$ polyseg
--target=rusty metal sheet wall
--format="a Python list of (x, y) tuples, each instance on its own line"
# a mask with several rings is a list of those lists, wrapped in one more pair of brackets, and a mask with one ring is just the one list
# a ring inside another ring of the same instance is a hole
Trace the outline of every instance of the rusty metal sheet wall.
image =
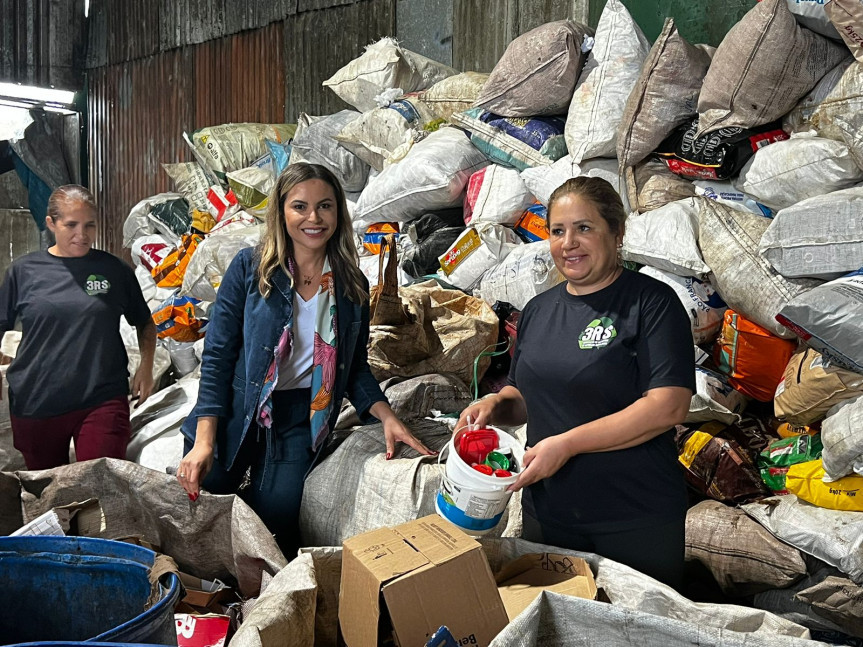
[(160, 52), (190, 45), (198, 44), (269, 25), (297, 12), (299, 0), (91, 0), (91, 23), (86, 61), (87, 68), (96, 68), (146, 57)]
[(84, 0), (0, 0), (0, 81), (39, 85), (52, 85), (62, 89), (79, 90), (82, 82), (81, 69), (84, 55), (85, 43)]
[(582, 23), (587, 24), (589, 16), (589, 0), (520, 0), (517, 6), (518, 14), (516, 26), (516, 35), (524, 33), (547, 22), (568, 18)]
[(396, 38), (409, 49), (433, 60), (452, 66), (453, 14), (453, 0), (398, 0), (396, 7)]
[(174, 190), (170, 179), (161, 167), (162, 163), (191, 161), (191, 153), (182, 138), (182, 132), (222, 123), (242, 121), (281, 123), (284, 117), (283, 35), (283, 25), (275, 23), (262, 29), (246, 32), (200, 45), (176, 49), (132, 62), (91, 70), (88, 101), (90, 168), (90, 184), (99, 205), (99, 247), (116, 254), (122, 254), (122, 225), (131, 208), (142, 199), (160, 192)]
[(311, 114), (329, 114), (349, 107), (330, 90), (320, 84), (353, 58), (361, 54), (365, 46), (384, 36), (395, 34), (395, 0), (362, 0), (352, 4), (298, 14), (287, 19), (285, 23), (285, 117), (288, 122), (293, 122), (302, 111)]
[(454, 0), (453, 15), (453, 66), (457, 69), (464, 71), (490, 72), (499, 59), (514, 36), (517, 7), (516, 0)]

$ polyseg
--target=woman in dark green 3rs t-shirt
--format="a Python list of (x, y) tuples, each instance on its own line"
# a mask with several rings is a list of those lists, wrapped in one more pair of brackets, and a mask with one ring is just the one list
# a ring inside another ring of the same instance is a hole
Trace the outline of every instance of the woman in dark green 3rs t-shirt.
[(531, 300), (523, 310), (508, 385), (497, 394), (473, 404), (463, 412), (458, 426), (464, 426), (469, 414), (475, 423), (515, 425), (527, 422), (528, 446), (521, 474), (512, 489), (524, 489), (524, 535), (528, 540), (594, 553), (622, 562), (678, 588), (682, 581), (687, 498), (671, 430), (685, 418), (695, 386), (693, 345), (688, 316), (673, 291), (661, 282), (621, 267), (617, 257), (624, 233), (625, 213), (619, 197), (609, 183), (599, 178), (580, 177), (569, 180), (554, 192), (549, 202), (548, 223), (551, 254), (565, 282)]
[(15, 358), (8, 369), (9, 401), (14, 444), (23, 455), (28, 469), (46, 469), (68, 463), (70, 442), (74, 439), (77, 460), (105, 457), (124, 458), (130, 433), (128, 360), (118, 326), (121, 315), (137, 329), (142, 362), (132, 381), (132, 392), (142, 403), (153, 389), (152, 366), (157, 334), (141, 290), (131, 268), (113, 255), (91, 248), (96, 236), (96, 207), (90, 191), (76, 184), (57, 188), (49, 198), (46, 222), (57, 243), (45, 251), (34, 252), (14, 261), (0, 287), (0, 336), (20, 322), (23, 336)]

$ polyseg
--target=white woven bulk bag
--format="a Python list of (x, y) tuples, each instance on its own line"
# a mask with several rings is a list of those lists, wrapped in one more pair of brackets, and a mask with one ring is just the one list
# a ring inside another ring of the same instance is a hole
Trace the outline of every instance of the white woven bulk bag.
[(468, 71), (441, 80), (428, 89), (417, 94), (414, 99), (428, 108), (437, 118), (448, 120), (455, 113), (464, 112), (472, 106), (489, 77), (489, 74)]
[(702, 277), (710, 273), (710, 267), (705, 263), (698, 245), (698, 215), (701, 205), (694, 197), (669, 203), (652, 211), (641, 214), (632, 214), (627, 219), (621, 254), (622, 259), (653, 267), (680, 276)]
[(564, 277), (558, 271), (551, 256), (549, 242), (546, 240), (538, 242), (516, 246), (499, 265), (487, 271), (481, 280), (480, 286), (476, 295), (492, 305), (497, 301), (511, 303), (517, 310), (522, 310), (530, 299), (563, 281)]
[(793, 133), (815, 131), (818, 136), (839, 141), (844, 140), (834, 121), (837, 117), (845, 119), (854, 118), (859, 119), (863, 112), (863, 64), (847, 59), (828, 72), (809, 93), (783, 118), (783, 128), (786, 132)]
[(863, 180), (863, 171), (858, 167), (845, 144), (838, 141), (804, 135), (800, 135), (762, 148), (755, 154), (741, 171), (734, 186), (772, 209), (780, 210), (812, 197), (848, 188)]
[(863, 185), (805, 200), (780, 211), (770, 224), (760, 241), (759, 252), (784, 277), (810, 277), (828, 280), (837, 278), (860, 267), (863, 263)]
[(469, 180), (464, 205), (464, 217), (466, 225), (474, 225), (485, 223), (513, 225), (536, 200), (516, 170), (493, 164), (474, 173)]
[(365, 188), (370, 166), (340, 143), (337, 138), (340, 132), (362, 116), (359, 112), (348, 110), (344, 110), (309, 124), (296, 135), (292, 143), (292, 163), (301, 161), (323, 165), (335, 174), (346, 192), (357, 192)]
[(565, 134), (568, 149), (575, 163), (595, 157), (616, 157), (617, 133), (622, 121), (627, 101), (640, 76), (642, 66), (651, 46), (640, 29), (620, 0), (609, 0), (602, 11), (595, 37), (595, 43), (577, 83), (568, 112)]
[(474, 105), (495, 114), (507, 117), (529, 117), (561, 114), (567, 109), (585, 60), (585, 38), (593, 35), (593, 30), (584, 25), (567, 19), (543, 24), (519, 36), (512, 41), (494, 68)]
[(500, 264), (508, 254), (522, 244), (520, 240), (512, 230), (504, 226), (495, 224), (484, 224), (468, 228), (439, 259), (443, 279), (458, 288), (470, 293), (486, 272)]
[(331, 88), (340, 98), (363, 113), (377, 107), (376, 97), (386, 90), (398, 88), (407, 93), (425, 90), (444, 78), (455, 75), (457, 71), (449, 67), (403, 48), (392, 38), (386, 37), (368, 46), (363, 54), (340, 69), (330, 78), (323, 82), (322, 86)]
[(473, 173), (489, 164), (488, 159), (474, 147), (467, 135), (459, 129), (447, 127), (433, 133), (413, 146), (405, 159), (398, 163), (387, 167), (366, 186), (357, 203), (353, 217), (355, 230), (364, 231), (370, 225), (377, 222), (407, 222), (425, 213), (461, 205), (465, 186)]
[(713, 341), (717, 336), (722, 326), (724, 313), (727, 307), (709, 282), (692, 277), (681, 277), (649, 266), (644, 266), (639, 271), (668, 285), (672, 288), (684, 307), (690, 319), (694, 344), (701, 344)]
[(834, 406), (822, 424), (821, 438), (824, 447), (822, 457), (822, 461), (825, 473), (825, 480), (836, 480), (852, 474), (863, 475), (863, 396)]
[(816, 286), (819, 282), (807, 279), (785, 279), (758, 252), (759, 241), (770, 224), (770, 219), (731, 208), (706, 198), (695, 198), (700, 205), (699, 216), (699, 243), (704, 261), (712, 272), (711, 282), (728, 306), (778, 336), (787, 339), (793, 338), (793, 333), (776, 321), (776, 316), (784, 306), (797, 296)]
[(781, 323), (792, 330), (809, 346), (823, 355), (827, 363), (863, 374), (863, 268), (841, 278), (825, 283), (797, 296), (782, 307), (776, 318)]

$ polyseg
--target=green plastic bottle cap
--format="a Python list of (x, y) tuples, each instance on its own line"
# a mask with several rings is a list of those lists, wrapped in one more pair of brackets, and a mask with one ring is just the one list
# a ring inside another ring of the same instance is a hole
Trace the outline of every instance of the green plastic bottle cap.
[(486, 456), (485, 464), (496, 470), (500, 469), (505, 470), (510, 470), (510, 459), (502, 453), (496, 451), (492, 451)]

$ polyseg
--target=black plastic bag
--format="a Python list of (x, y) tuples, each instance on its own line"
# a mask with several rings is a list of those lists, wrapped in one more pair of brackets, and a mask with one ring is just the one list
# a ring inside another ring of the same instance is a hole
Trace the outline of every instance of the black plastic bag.
[(761, 147), (790, 138), (782, 129), (780, 121), (749, 129), (730, 127), (708, 133), (696, 139), (695, 134), (698, 127), (698, 118), (678, 128), (662, 142), (656, 151), (656, 155), (663, 160), (671, 171), (680, 176), (695, 180), (727, 180), (737, 175), (746, 163)]

